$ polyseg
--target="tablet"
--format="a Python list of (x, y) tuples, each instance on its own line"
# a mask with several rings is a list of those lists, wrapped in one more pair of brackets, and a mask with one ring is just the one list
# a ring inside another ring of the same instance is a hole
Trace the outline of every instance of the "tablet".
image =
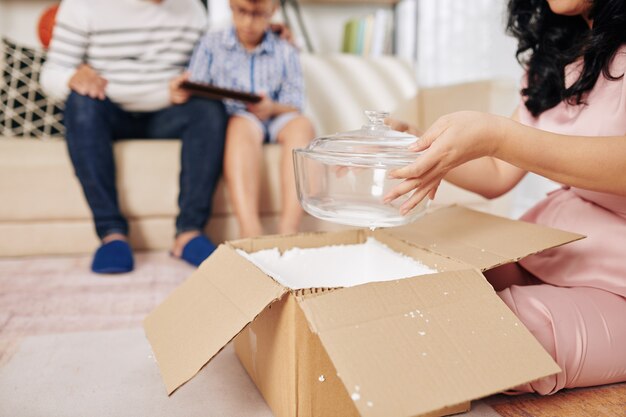
[(262, 97), (258, 95), (246, 92), (233, 90), (219, 87), (210, 84), (187, 81), (183, 81), (181, 84), (181, 88), (185, 89), (195, 96), (203, 97), (213, 99), (223, 99), (227, 98), (251, 103), (257, 103), (261, 101)]

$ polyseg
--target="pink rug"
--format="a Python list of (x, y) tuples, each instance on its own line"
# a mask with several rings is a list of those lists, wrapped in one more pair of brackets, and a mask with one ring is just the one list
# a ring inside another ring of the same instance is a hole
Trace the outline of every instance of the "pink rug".
[(20, 340), (27, 336), (82, 331), (106, 330), (139, 327), (144, 317), (187, 277), (193, 272), (194, 268), (179, 260), (171, 258), (166, 252), (136, 253), (135, 262), (136, 268), (132, 273), (120, 275), (99, 275), (90, 272), (91, 256), (0, 259), (0, 365), (6, 362), (15, 351)]

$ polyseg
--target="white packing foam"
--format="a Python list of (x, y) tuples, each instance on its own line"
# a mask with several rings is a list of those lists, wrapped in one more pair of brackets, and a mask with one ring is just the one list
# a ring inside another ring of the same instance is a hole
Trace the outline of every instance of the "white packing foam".
[(239, 254), (252, 262), (268, 275), (286, 287), (293, 289), (335, 287), (349, 287), (372, 282), (388, 281), (439, 272), (412, 258), (394, 251), (370, 236), (365, 243), (350, 245), (337, 245), (314, 248), (301, 249), (296, 247), (286, 251), (281, 255), (277, 248), (258, 251), (249, 254), (242, 250), (238, 250)]

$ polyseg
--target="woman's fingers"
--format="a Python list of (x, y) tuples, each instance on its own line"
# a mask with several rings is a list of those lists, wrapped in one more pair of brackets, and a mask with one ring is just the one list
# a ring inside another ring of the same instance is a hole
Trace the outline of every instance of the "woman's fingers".
[(391, 118), (386, 118), (384, 121), (391, 129), (402, 132), (408, 131), (409, 127), (408, 123), (404, 122), (403, 121)]
[(337, 166), (335, 167), (334, 168), (336, 177), (339, 178), (341, 178), (347, 175), (349, 171), (349, 168), (346, 166)]
[(428, 194), (433, 200), (437, 189), (442, 179), (446, 175), (442, 171), (438, 163), (435, 167), (419, 178), (409, 178), (404, 181), (392, 189), (384, 198), (384, 203), (389, 203), (399, 197), (409, 192), (414, 189), (418, 192), (424, 189), (430, 189), (430, 193)]
[(414, 162), (404, 167), (391, 171), (389, 175), (392, 178), (415, 178), (423, 176), (427, 172), (431, 170), (437, 163), (440, 158), (435, 152), (426, 152), (423, 154), (418, 156)]
[(449, 125), (449, 120), (448, 116), (442, 116), (429, 128), (421, 134), (419, 138), (416, 142), (409, 146), (409, 150), (419, 152), (427, 149), (441, 136), (445, 133)]
[(439, 180), (431, 191), (429, 192), (428, 197), (431, 201), (435, 199), (437, 191), (441, 183), (441, 180)]
[(436, 186), (439, 184), (440, 180), (435, 180), (431, 182), (416, 190), (411, 197), (400, 206), (400, 214), (405, 215), (410, 211), (428, 195), (434, 190), (436, 190)]
[(405, 180), (401, 183), (395, 187), (388, 193), (384, 197), (383, 201), (386, 205), (391, 202), (397, 198), (405, 194), (418, 187), (422, 180), (415, 178), (410, 178)]

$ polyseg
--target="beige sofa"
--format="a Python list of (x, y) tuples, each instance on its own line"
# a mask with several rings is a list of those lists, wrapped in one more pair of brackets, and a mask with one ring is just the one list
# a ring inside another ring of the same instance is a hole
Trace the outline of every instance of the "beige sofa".
[[(509, 114), (515, 106), (515, 86), (501, 82), (483, 82), (447, 87), (418, 90), (412, 66), (392, 57), (369, 59), (347, 55), (303, 55), (302, 60), (308, 97), (305, 111), (316, 124), (318, 134), (326, 134), (360, 127), (364, 123), (363, 109), (391, 110), (396, 116), (426, 127), (441, 114), (460, 109), (473, 109)], [(93, 251), (98, 245), (90, 213), (70, 164), (64, 142), (58, 139), (41, 140), (3, 137), (0, 142), (0, 256), (13, 256), (86, 253)], [(118, 142), (115, 147), (118, 175), (118, 186), (122, 210), (130, 220), (132, 245), (137, 249), (167, 249), (174, 233), (174, 218), (177, 212), (179, 141), (128, 141)], [(275, 144), (265, 147), (265, 165), (261, 207), (263, 223), (269, 233), (275, 232), (280, 211), (279, 150)], [(236, 238), (238, 233), (236, 221), (228, 201), (227, 191), (222, 182), (214, 199), (214, 213), (209, 223), (207, 232), (216, 242)], [(456, 202), (494, 213), (507, 214), (507, 200), (488, 201), (445, 184), (435, 202), (442, 204)], [(303, 221), (302, 230), (332, 229), (338, 227), (307, 216)]]

